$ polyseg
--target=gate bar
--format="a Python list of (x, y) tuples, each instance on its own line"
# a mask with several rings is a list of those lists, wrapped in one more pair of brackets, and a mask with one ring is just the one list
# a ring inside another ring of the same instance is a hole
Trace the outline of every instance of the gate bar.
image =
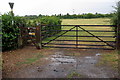
[(40, 25), (43, 26), (81, 26), (90, 27), (94, 27), (92, 26), (96, 27), (94, 26), (99, 27), (97, 26), (104, 27), (116, 27), (116, 25)]
[(105, 41), (104, 41), (98, 37), (88, 31), (83, 28), (79, 26), (79, 28), (80, 28), (86, 32), (90, 34), (95, 37), (101, 41), (114, 48), (115, 47), (109, 44)]
[[(78, 44), (78, 46), (109, 46), (107, 45), (96, 45), (92, 44), (94, 45), (90, 44)], [(77, 45), (75, 44), (65, 44), (53, 43), (48, 43), (51, 45)], [(41, 43), (44, 45), (46, 43)]]
[[(43, 45), (45, 45), (51, 42), (52, 41), (56, 40), (57, 38), (63, 35), (69, 31), (67, 31), (63, 33), (62, 34), (51, 40), (45, 44)], [(69, 30), (70, 31), (75, 28), (75, 26)]]
[[(77, 40), (80, 42), (104, 42), (102, 41), (98, 41), (86, 40)], [(75, 40), (53, 40), (56, 41), (77, 41)], [(117, 41), (105, 41), (107, 42), (111, 42), (115, 43)]]
[[(114, 32), (116, 31), (104, 30), (87, 30), (90, 32)], [(67, 30), (47, 30), (50, 31), (69, 31)], [(41, 30), (44, 31), (48, 31), (46, 30)], [(70, 30), (73, 31), (77, 31), (75, 30)], [(84, 31), (82, 30), (77, 30), (80, 31)]]
[[(82, 47), (80, 48), (78, 47), (77, 49), (97, 49), (110, 50), (116, 50), (113, 48), (86, 48)], [(72, 48), (76, 49), (77, 48), (75, 47), (65, 47), (53, 46), (45, 46), (43, 47), (54, 48)]]
[[(77, 35), (63, 35), (60, 37), (77, 37), (75, 36)], [(106, 37), (109, 38), (107, 37), (113, 38), (117, 36), (96, 36), (99, 37)], [(93, 36), (77, 36), (78, 37), (95, 37)], [(50, 37), (51, 37), (51, 35), (49, 35), (45, 38)], [(57, 35), (52, 35), (52, 37), (55, 36), (59, 36)], [(77, 31), (77, 30), (76, 29), (76, 31)]]

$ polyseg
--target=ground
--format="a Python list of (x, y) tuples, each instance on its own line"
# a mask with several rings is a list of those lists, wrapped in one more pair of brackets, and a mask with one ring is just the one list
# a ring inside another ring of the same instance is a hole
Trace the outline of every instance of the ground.
[(117, 77), (118, 73), (117, 72), (118, 70), (110, 66), (104, 65), (99, 64), (100, 59), (101, 61), (101, 56), (105, 54), (108, 54), (114, 51), (108, 50), (91, 50), (73, 49), (59, 49), (49, 48), (38, 50), (35, 47), (27, 46), (22, 49), (15, 50), (8, 52), (3, 52), (3, 61), (4, 59), (3, 68), (3, 78), (113, 78)]

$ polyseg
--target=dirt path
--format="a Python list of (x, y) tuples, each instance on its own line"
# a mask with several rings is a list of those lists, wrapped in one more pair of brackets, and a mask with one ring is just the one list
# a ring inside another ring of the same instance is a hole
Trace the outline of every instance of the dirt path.
[[(12, 69), (11, 69), (12, 71), (10, 73), (6, 74), (7, 72), (8, 71), (4, 69), (7, 69), (6, 66), (4, 67), (3, 76), (5, 78), (75, 78), (73, 77), (78, 78), (112, 78), (116, 77), (117, 73), (106, 67), (102, 66), (98, 66), (97, 64), (101, 55), (110, 51), (92, 50), (85, 50), (67, 49), (53, 49), (51, 50), (43, 50), (39, 52), (44, 52), (49, 53), (51, 52), (52, 54), (43, 58), (41, 59), (43, 60), (38, 60), (32, 64), (28, 66), (25, 66), (21, 68), (20, 69), (18, 65), (18, 67), (19, 69), (16, 68), (16, 70)], [(10, 63), (9, 65), (7, 67), (9, 67)], [(6, 64), (8, 63), (3, 63)]]

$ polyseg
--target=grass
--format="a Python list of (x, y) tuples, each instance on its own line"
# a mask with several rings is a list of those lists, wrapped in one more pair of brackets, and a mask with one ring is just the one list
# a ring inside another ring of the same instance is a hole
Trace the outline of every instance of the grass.
[(118, 62), (120, 62), (118, 56), (118, 52), (117, 51), (113, 51), (113, 52), (101, 55), (101, 59), (99, 63), (96, 65), (106, 65), (110, 66), (114, 69), (118, 69)]
[(109, 25), (110, 23), (110, 19), (108, 18), (95, 18), (91, 19), (62, 19), (62, 25), (66, 25), (64, 24), (68, 25), (72, 24), (70, 25), (86, 25), (84, 24), (89, 25), (91, 24), (92, 26), (93, 24), (96, 25), (101, 25), (101, 24), (105, 25)]
[(81, 77), (81, 75), (75, 72), (70, 73), (68, 76), (67, 74), (67, 78), (72, 78), (77, 77)]
[[(89, 25), (87, 24), (91, 25), (89, 24), (94, 25), (110, 25), (110, 19), (108, 18), (96, 18), (94, 19), (62, 19), (62, 25)], [(109, 27), (96, 27), (90, 26), (92, 27), (83, 26), (85, 27), (81, 26), (83, 28), (86, 30), (107, 30), (111, 31), (113, 29)], [(96, 36), (114, 36), (114, 32), (90, 32)], [(60, 37), (55, 40), (76, 40), (76, 37)], [(97, 38), (93, 37), (88, 37), (90, 38), (86, 37), (79, 37), (79, 40), (92, 40), (99, 41)], [(79, 31), (78, 34), (78, 36), (93, 36), (88, 33), (84, 31), (79, 32), (81, 31)], [(111, 38), (104, 38), (100, 37), (102, 40), (107, 41), (115, 41), (115, 38), (109, 37)], [(76, 36), (76, 32), (74, 31), (70, 31), (65, 34), (63, 35), (71, 35)], [(68, 30), (72, 28), (73, 27), (75, 26), (69, 27), (71, 26), (62, 26), (62, 30)], [(44, 43), (48, 42), (48, 41), (53, 39), (56, 37), (54, 36), (52, 37), (47, 38), (42, 42)], [(100, 45), (100, 44), (102, 45), (107, 45), (105, 44), (106, 43), (100, 42), (96, 44)], [(65, 43), (63, 42), (53, 41), (50, 43)], [(85, 42), (79, 42), (79, 44), (87, 44), (88, 42), (87, 43)], [(63, 31), (57, 34), (55, 35), (59, 35), (65, 32)], [(95, 44), (97, 43), (90, 42), (88, 43), (91, 44)], [(76, 42), (70, 42), (74, 44)], [(82, 30), (83, 29), (78, 28), (80, 29), (78, 30)], [(72, 29), (75, 30), (76, 30), (76, 28)], [(108, 45), (107, 48), (109, 47)], [(107, 46), (103, 46), (105, 47)]]
[(39, 54), (35, 57), (31, 58), (27, 58), (25, 61), (16, 63), (16, 65), (29, 64), (30, 64), (37, 61), (38, 60), (44, 56), (41, 54)]

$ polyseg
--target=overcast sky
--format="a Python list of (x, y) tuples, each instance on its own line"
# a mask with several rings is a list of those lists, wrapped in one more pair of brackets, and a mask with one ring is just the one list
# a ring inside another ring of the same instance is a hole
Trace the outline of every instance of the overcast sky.
[(37, 15), (42, 14), (47, 15), (58, 14), (62, 13), (61, 14), (71, 13), (70, 14), (76, 13), (74, 14), (90, 13), (97, 13), (95, 12), (102, 13), (108, 13), (113, 12), (114, 8), (111, 6), (115, 6), (117, 1), (120, 1), (118, 0), (2, 0), (0, 3), (0, 13), (6, 13), (10, 11), (10, 6), (9, 8), (8, 2), (12, 2), (16, 3), (14, 5), (14, 9), (13, 7), (15, 15), (21, 15), (19, 16), (28, 15)]

